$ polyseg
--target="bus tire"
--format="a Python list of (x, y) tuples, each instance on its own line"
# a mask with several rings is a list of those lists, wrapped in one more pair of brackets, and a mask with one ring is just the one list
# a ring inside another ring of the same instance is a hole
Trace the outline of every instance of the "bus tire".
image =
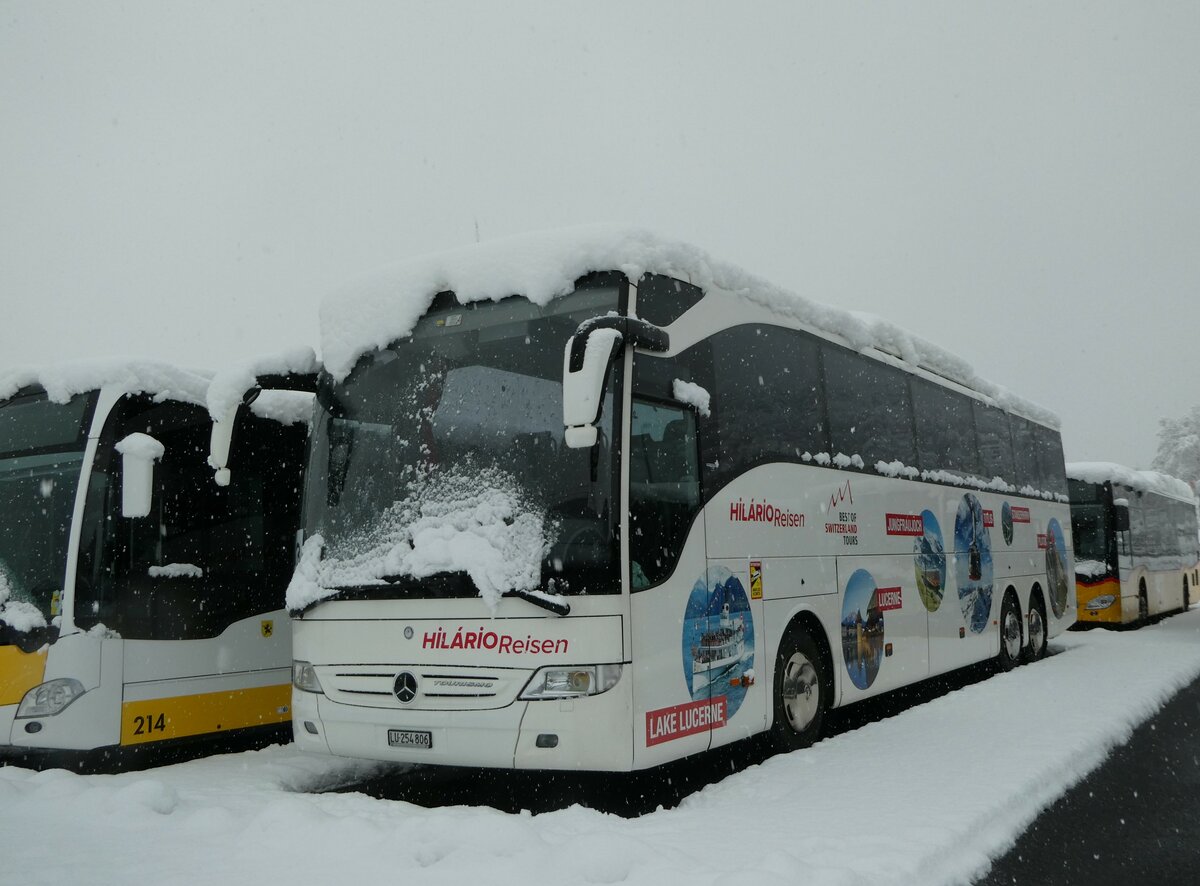
[(1020, 611), (1015, 594), (1009, 590), (1004, 596), (1000, 619), (1000, 651), (997, 659), (1000, 669), (1004, 671), (1010, 671), (1019, 664), (1022, 652), (1022, 629)]
[(1138, 601), (1138, 619), (1139, 623), (1143, 623), (1149, 620), (1148, 595), (1147, 588), (1144, 579), (1139, 582)]
[(1182, 611), (1187, 611), (1190, 607), (1191, 603), (1190, 598), (1190, 588), (1188, 578), (1185, 574), (1183, 581), (1183, 604)]
[(1031, 596), (1028, 617), (1028, 642), (1025, 648), (1024, 658), (1026, 662), (1031, 663), (1039, 660), (1045, 657), (1047, 650), (1047, 625), (1044, 604), (1040, 594), (1035, 591)]
[(810, 746), (819, 738), (825, 711), (829, 704), (831, 691), (820, 649), (808, 632), (800, 627), (791, 627), (781, 641), (776, 660), (773, 690), (774, 715), (771, 736), (773, 745), (779, 750), (786, 752)]

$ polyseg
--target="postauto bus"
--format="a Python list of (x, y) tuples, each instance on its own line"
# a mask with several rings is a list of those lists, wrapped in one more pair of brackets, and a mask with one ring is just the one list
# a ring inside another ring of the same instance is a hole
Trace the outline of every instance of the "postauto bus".
[(825, 711), (989, 658), (1007, 668), (1037, 657), (1075, 619), (1070, 523), (1060, 437), (1052, 415), (979, 379), (962, 360), (887, 324), (810, 303), (688, 247), (642, 234), (589, 230), (519, 238), (399, 266), (364, 289), (332, 296), (322, 308), (324, 358), (306, 487), (303, 551), (288, 596), (294, 616), (294, 739), (307, 751), (385, 760), (543, 769), (635, 770), (769, 731), (784, 750), (808, 745), (820, 735)]
[(1079, 626), (1142, 624), (1153, 616), (1189, 608), (1193, 597), (1200, 546), (1198, 542), (1196, 500), (1186, 482), (1156, 471), (1142, 471), (1111, 463), (1080, 462), (1067, 465), (1076, 550), (1075, 575)]
[(115, 362), (9, 373), (0, 388), (0, 755), (156, 746), (179, 747), (175, 740), (285, 735), (289, 718), (290, 632), (282, 601), (292, 565), (307, 424), (262, 418), (247, 406), (231, 416), (232, 454), (224, 476), (216, 477), (207, 462), (214, 427), (205, 405), (209, 376), (156, 364)]

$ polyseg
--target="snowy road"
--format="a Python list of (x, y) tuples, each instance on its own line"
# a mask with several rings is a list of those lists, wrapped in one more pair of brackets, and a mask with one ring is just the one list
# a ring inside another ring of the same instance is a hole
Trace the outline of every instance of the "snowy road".
[(1055, 642), (1062, 655), (975, 684), (795, 754), (771, 758), (688, 797), (677, 807), (630, 820), (578, 807), (531, 816), (475, 807), (426, 808), (352, 793), (310, 793), (364, 779), (365, 770), (349, 762), (304, 757), (287, 747), (201, 760), (145, 772), (101, 777), (0, 768), (0, 881), (33, 883), (386, 883), (440, 884), (619, 883), (765, 884), (952, 883), (966, 881), (1009, 845), (1035, 814), (1096, 764), (1172, 694), (1200, 674), (1200, 608), (1136, 632), (1072, 634)]

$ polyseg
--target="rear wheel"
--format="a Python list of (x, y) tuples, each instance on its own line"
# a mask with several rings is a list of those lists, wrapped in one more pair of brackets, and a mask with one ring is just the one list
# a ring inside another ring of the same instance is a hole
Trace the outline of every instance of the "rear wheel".
[(1183, 580), (1183, 610), (1185, 611), (1189, 609), (1191, 604), (1190, 597), (1190, 588), (1187, 576), (1185, 576)]
[(1148, 595), (1146, 586), (1144, 580), (1139, 585), (1138, 608), (1138, 617), (1139, 621), (1143, 622), (1149, 619), (1148, 599)]
[(779, 750), (788, 751), (810, 746), (819, 738), (824, 714), (829, 702), (829, 686), (819, 648), (810, 635), (803, 628), (791, 628), (781, 642), (776, 662), (774, 685), (774, 721), (772, 729), (772, 741)]
[(1005, 595), (1001, 610), (1000, 625), (1001, 641), (998, 662), (1002, 670), (1011, 670), (1019, 663), (1022, 649), (1022, 634), (1021, 617), (1015, 595), (1010, 592)]
[(1035, 596), (1031, 598), (1028, 616), (1028, 641), (1025, 651), (1025, 658), (1027, 662), (1033, 662), (1045, 657), (1047, 646), (1046, 620), (1044, 606), (1039, 596)]

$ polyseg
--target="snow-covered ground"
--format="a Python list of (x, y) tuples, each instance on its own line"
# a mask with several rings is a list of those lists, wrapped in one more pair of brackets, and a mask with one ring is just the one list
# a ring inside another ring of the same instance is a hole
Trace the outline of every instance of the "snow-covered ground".
[(1136, 632), (1070, 634), (1051, 645), (1059, 653), (1044, 662), (985, 680), (803, 751), (771, 758), (687, 797), (678, 807), (629, 820), (576, 806), (535, 816), (471, 807), (424, 808), (356, 793), (312, 793), (338, 785), (359, 783), (372, 770), (365, 764), (304, 756), (287, 747), (207, 759), (140, 773), (98, 777), (0, 767), (0, 881), (31, 883), (325, 884), (329, 883), (494, 884), (767, 884), (954, 883), (967, 881), (1013, 841), (1038, 811), (1098, 763), (1177, 690), (1200, 674), (1200, 608)]

